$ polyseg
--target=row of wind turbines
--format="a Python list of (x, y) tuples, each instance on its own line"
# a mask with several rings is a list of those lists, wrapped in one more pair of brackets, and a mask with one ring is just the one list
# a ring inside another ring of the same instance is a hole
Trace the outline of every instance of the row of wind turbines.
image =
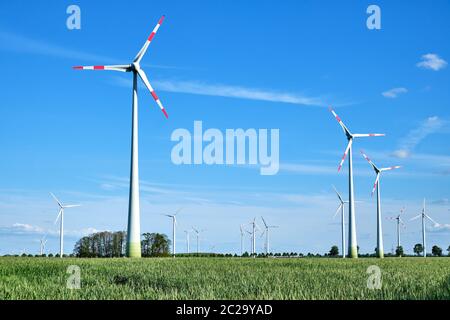
[[(72, 69), (79, 70), (101, 70), (121, 72), (131, 72), (133, 76), (132, 96), (131, 147), (130, 184), (128, 215), (127, 238), (127, 256), (137, 258), (141, 257), (140, 229), (140, 200), (139, 177), (138, 152), (138, 87), (137, 82), (138, 76), (142, 81), (167, 119), (168, 115), (158, 96), (156, 94), (140, 64), (150, 44), (164, 21), (165, 16), (162, 16), (135, 57), (130, 64), (114, 65), (76, 66)], [(357, 258), (357, 248), (354, 193), (353, 178), (352, 155), (352, 146), (355, 138), (382, 136), (385, 134), (352, 134), (333, 110), (331, 111), (344, 131), (348, 144), (338, 170), (340, 170), (347, 155), (349, 156), (349, 197), (348, 201), (349, 209), (349, 230), (348, 253), (350, 257)], [(376, 174), (376, 180), (373, 188), (377, 190), (377, 245), (379, 257), (383, 256), (381, 213), (380, 186), (379, 182), (381, 173), (385, 171), (394, 169), (399, 167), (396, 167), (379, 169), (369, 160)], [(60, 225), (61, 230), (60, 245), (60, 257), (63, 253), (63, 237), (64, 209), (75, 206), (64, 206), (54, 197), (60, 207), (57, 219), (61, 216)], [(173, 252), (176, 253), (175, 232), (176, 219), (175, 215), (170, 216), (173, 221)], [(256, 223), (254, 219), (252, 230), (252, 250), (255, 251), (255, 233)], [(268, 251), (269, 227), (266, 226), (266, 251)], [(193, 230), (197, 235), (197, 248), (201, 231), (194, 229)], [(429, 218), (424, 212), (421, 219)], [(187, 239), (189, 239), (189, 231), (186, 230)], [(423, 238), (425, 238), (425, 232), (423, 227)], [(187, 242), (189, 248), (189, 240)]]
[[(345, 201), (334, 186), (333, 187), (336, 193), (340, 203), (336, 211), (335, 216), (340, 210), (341, 214), (341, 227), (342, 257), (346, 258), (345, 229), (345, 220), (344, 207), (347, 203), (349, 208), (348, 251), (349, 258), (358, 258), (356, 232), (355, 209), (353, 174), (353, 152), (352, 154), (353, 141), (355, 138), (370, 137), (376, 137), (385, 136), (385, 134), (376, 133), (360, 134), (354, 134), (348, 129), (334, 110), (330, 108), (330, 111), (341, 126), (348, 141), (344, 154), (338, 167), (338, 172), (340, 171), (345, 160), (348, 154), (348, 165), (349, 163), (348, 175), (349, 199)], [(366, 159), (374, 171), (376, 176), (371, 195), (377, 192), (377, 255), (380, 259), (384, 257), (383, 237), (382, 226), (381, 199), (381, 190), (380, 183), (382, 171), (383, 172), (401, 168), (400, 166), (395, 166), (380, 168), (361, 150), (362, 157)], [(438, 225), (430, 216), (426, 214), (425, 207), (425, 200), (424, 198), (422, 213), (410, 220), (414, 220), (422, 217), (422, 234), (423, 256), (426, 257), (426, 238), (425, 223), (427, 219)], [(397, 247), (400, 247), (400, 224), (404, 224), (400, 214), (394, 219), (397, 221)], [(404, 209), (400, 212), (403, 213)]]

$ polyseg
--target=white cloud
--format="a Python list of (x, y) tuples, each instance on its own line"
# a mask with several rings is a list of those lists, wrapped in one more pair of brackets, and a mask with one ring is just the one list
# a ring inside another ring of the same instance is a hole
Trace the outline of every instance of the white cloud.
[(409, 91), (405, 88), (401, 87), (397, 88), (394, 88), (389, 90), (382, 93), (383, 96), (387, 98), (396, 98), (401, 94), (406, 93)]
[[(217, 84), (209, 84), (197, 81), (184, 81), (162, 80), (156, 80), (151, 82), (157, 91), (162, 91), (210, 96), (211, 96), (246, 99), (251, 100), (287, 103), (299, 105), (318, 106), (325, 106), (326, 104), (321, 97), (310, 97), (305, 95), (290, 93), (254, 88), (249, 88), (241, 86)], [(125, 87), (131, 87), (131, 82), (125, 78), (119, 77), (115, 77), (115, 84)]]
[(445, 125), (445, 121), (436, 116), (428, 118), (421, 123), (418, 128), (411, 130), (405, 138), (403, 138), (400, 144), (400, 148), (394, 151), (392, 155), (399, 158), (408, 158), (415, 147), (424, 139), (429, 135), (434, 133), (441, 129)]
[(422, 55), (421, 59), (423, 60), (416, 65), (421, 68), (428, 69), (436, 71), (440, 70), (446, 67), (448, 63), (437, 55), (438, 54), (427, 53), (429, 54)]

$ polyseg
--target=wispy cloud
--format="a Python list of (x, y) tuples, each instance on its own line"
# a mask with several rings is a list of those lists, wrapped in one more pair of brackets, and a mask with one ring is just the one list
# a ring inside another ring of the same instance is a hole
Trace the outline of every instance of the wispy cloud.
[[(47, 229), (39, 226), (23, 223), (15, 223), (10, 226), (6, 226), (0, 227), (0, 234), (23, 235), (27, 234), (30, 235), (38, 235), (42, 236), (47, 235), (54, 236), (59, 235), (59, 231), (52, 229)], [(79, 230), (65, 230), (64, 233), (67, 236), (83, 236), (101, 231), (91, 227), (86, 227), (88, 228), (83, 228)]]
[[(161, 91), (192, 94), (199, 95), (235, 98), (262, 101), (277, 102), (310, 106), (325, 106), (326, 104), (322, 97), (312, 97), (304, 95), (277, 91), (266, 90), (259, 88), (251, 88), (233, 85), (215, 84), (208, 84), (204, 82), (196, 81), (155, 80), (152, 83), (157, 91)], [(127, 79), (120, 77), (115, 77), (114, 84), (130, 88), (131, 84)]]
[(438, 56), (437, 54), (429, 53), (428, 54), (422, 55), (421, 59), (422, 61), (418, 63), (417, 62), (417, 67), (431, 70), (438, 71), (446, 67), (448, 63), (443, 59)]
[(396, 98), (401, 94), (407, 93), (409, 91), (405, 88), (401, 87), (397, 88), (394, 88), (389, 90), (382, 93), (383, 96), (387, 98)]
[(414, 148), (424, 139), (428, 136), (438, 131), (445, 125), (445, 121), (441, 119), (437, 116), (433, 116), (426, 119), (420, 124), (418, 128), (411, 130), (406, 137), (401, 140), (400, 144), (400, 148), (394, 151), (393, 154), (395, 157), (402, 158), (406, 158), (410, 156)]
[[(0, 30), (0, 49), (4, 51), (9, 51), (30, 54), (54, 57), (73, 60), (74, 64), (81, 61), (85, 61), (91, 64), (96, 64), (100, 63), (105, 64), (115, 64), (124, 63), (124, 60), (120, 61), (117, 59), (101, 55), (93, 54), (75, 49), (68, 48), (64, 46), (54, 44), (44, 41), (34, 39), (13, 33)], [(164, 65), (142, 64), (144, 66), (151, 68), (174, 69), (178, 67)]]

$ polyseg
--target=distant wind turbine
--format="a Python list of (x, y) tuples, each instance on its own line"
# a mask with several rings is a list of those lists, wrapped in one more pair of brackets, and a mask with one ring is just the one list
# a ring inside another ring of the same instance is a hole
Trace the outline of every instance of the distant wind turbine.
[(269, 234), (269, 230), (273, 228), (279, 228), (279, 226), (273, 225), (268, 225), (263, 217), (261, 215), (261, 218), (264, 224), (265, 228), (265, 229), (261, 235), (262, 236), (263, 236), (265, 232), (266, 236), (266, 240), (265, 243), (266, 255), (268, 255), (270, 251), (269, 241), (270, 239)]
[(172, 240), (173, 240), (172, 247), (172, 253), (174, 258), (175, 258), (176, 252), (176, 228), (177, 222), (176, 217), (179, 212), (180, 212), (181, 208), (180, 207), (173, 215), (167, 214), (164, 215), (172, 219), (172, 235), (173, 233)]
[(63, 247), (64, 227), (64, 209), (69, 208), (78, 207), (81, 205), (64, 205), (58, 200), (54, 194), (50, 192), (50, 194), (54, 199), (58, 205), (59, 206), (59, 210), (58, 214), (54, 223), (55, 223), (55, 225), (58, 220), (59, 217), (60, 219), (60, 258), (64, 257), (63, 256)]
[(189, 254), (190, 252), (190, 230), (184, 230), (184, 232), (186, 235), (187, 253)]
[(421, 217), (422, 219), (422, 231), (423, 251), (423, 257), (426, 258), (426, 234), (425, 225), (426, 219), (428, 219), (435, 224), (435, 226), (440, 224), (435, 221), (428, 215), (426, 213), (425, 198), (423, 201), (423, 208), (421, 214), (418, 215), (409, 220), (411, 221), (414, 220), (415, 220)]
[(47, 242), (47, 239), (44, 238), (46, 238), (44, 235), (44, 237), (40, 239), (40, 255), (42, 256), (44, 254), (45, 250), (45, 246)]
[(404, 226), (405, 226), (405, 224), (403, 220), (401, 219), (401, 215), (404, 213), (405, 209), (405, 207), (403, 207), (400, 211), (400, 212), (396, 217), (392, 218), (389, 219), (394, 220), (396, 220), (397, 230), (397, 248), (401, 246), (400, 235), (400, 224)]
[(334, 217), (339, 213), (337, 212), (341, 211), (341, 232), (342, 252), (342, 258), (346, 258), (345, 238), (345, 207), (345, 203), (348, 203), (348, 201), (344, 201), (343, 199), (333, 184), (333, 188), (340, 202), (335, 214), (334, 213)]
[(241, 257), (243, 254), (243, 249), (244, 243), (243, 245), (244, 237), (244, 232), (243, 225), (240, 225), (240, 243)]
[(380, 180), (382, 172), (388, 171), (400, 168), (400, 166), (393, 166), (385, 168), (378, 168), (362, 150), (361, 151), (362, 155), (369, 163), (372, 167), (376, 175), (375, 182), (372, 191), (372, 197), (376, 188), (377, 192), (377, 254), (379, 258), (384, 258), (383, 238), (382, 229), (381, 206), (381, 199)]
[(330, 108), (330, 111), (336, 119), (345, 133), (348, 143), (338, 168), (338, 172), (340, 171), (348, 153), (350, 159), (348, 160), (349, 166), (349, 220), (349, 257), (354, 258), (358, 258), (357, 245), (356, 232), (355, 209), (353, 177), (352, 154), (353, 138), (371, 137), (384, 136), (385, 134), (372, 133), (366, 134), (352, 134), (348, 128), (344, 124), (334, 110)]
[(205, 229), (199, 230), (193, 227), (192, 228), (196, 234), (197, 250), (197, 256), (199, 253), (199, 238), (201, 233), (205, 231)]

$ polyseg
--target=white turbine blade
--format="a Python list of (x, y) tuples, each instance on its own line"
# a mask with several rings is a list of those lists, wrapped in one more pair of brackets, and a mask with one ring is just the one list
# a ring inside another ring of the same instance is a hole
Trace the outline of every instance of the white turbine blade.
[(388, 171), (398, 169), (402, 167), (400, 166), (391, 166), (393, 167), (383, 168), (379, 170), (381, 171)]
[(64, 207), (63, 206), (61, 203), (51, 191), (50, 194), (54, 199), (60, 207)]
[(182, 206), (181, 208), (180, 208), (176, 211), (174, 215), (176, 216), (183, 208)]
[(78, 70), (102, 70), (115, 71), (126, 72), (131, 70), (130, 67), (132, 66), (128, 65), (98, 65), (96, 66), (74, 66), (73, 69)]
[(344, 201), (334, 185), (332, 185), (333, 188), (339, 199), (341, 203), (344, 203)]
[(372, 190), (371, 196), (373, 196), (373, 195), (375, 191), (380, 177), (380, 173), (377, 173), (376, 179)]
[(63, 209), (61, 207), (59, 211), (59, 212), (55, 220), (54, 224), (56, 224), (58, 220), (62, 213)]
[(266, 222), (262, 216), (261, 217), (261, 218), (266, 228), (268, 227), (267, 223)]
[(429, 220), (435, 224), (435, 227), (441, 225), (435, 221), (429, 216), (426, 214), (425, 213), (425, 217), (429, 219)]
[(341, 208), (343, 204), (341, 203), (338, 207), (334, 215), (333, 216), (334, 219), (338, 213), (339, 213)]
[(70, 208), (79, 207), (82, 205), (77, 204), (75, 205), (64, 205), (63, 208)]
[(159, 98), (156, 94), (147, 77), (145, 73), (142, 69), (137, 69), (138, 73), (141, 79), (144, 83), (150, 92), (153, 98), (160, 108), (166, 118), (168, 118), (168, 115)]
[(361, 150), (360, 151), (362, 155), (369, 163), (374, 169), (374, 170), (378, 172), (379, 171), (377, 167), (371, 160), (364, 152), (365, 151)]
[(261, 233), (260, 237), (263, 237), (264, 234), (266, 230), (265, 230)]
[(338, 172), (340, 171), (347, 155), (350, 148), (352, 144), (353, 140), (351, 140), (353, 139), (349, 140), (347, 147), (342, 158), (338, 168)]
[(417, 219), (421, 217), (423, 215), (421, 214), (418, 215), (410, 219), (409, 221), (412, 221)]
[(163, 21), (165, 17), (164, 14), (159, 20), (157, 24), (154, 28), (150, 35), (141, 49), (136, 56), (134, 60), (134, 62), (135, 62), (139, 63), (143, 57), (147, 50), (149, 45), (153, 39), (159, 28), (163, 22)]
[(344, 132), (347, 136), (350, 135), (350, 136), (352, 135), (348, 129), (344, 124), (340, 118), (331, 107), (329, 107), (329, 111), (331, 112), (342, 128)]
[(385, 134), (375, 133), (370, 133), (368, 134), (353, 134), (353, 137), (357, 138), (364, 137), (378, 137), (385, 136)]

